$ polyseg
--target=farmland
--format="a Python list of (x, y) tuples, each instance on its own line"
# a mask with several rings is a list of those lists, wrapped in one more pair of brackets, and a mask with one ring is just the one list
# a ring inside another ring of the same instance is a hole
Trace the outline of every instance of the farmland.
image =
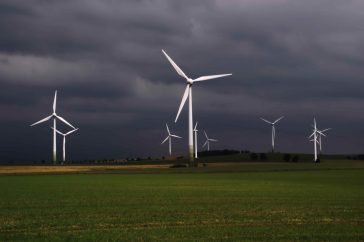
[(64, 171), (33, 172), (9, 172), (0, 176), (0, 241), (60, 241), (69, 240), (92, 241), (100, 240), (119, 241), (272, 241), (324, 241), (353, 241), (364, 240), (364, 161), (328, 161), (320, 164), (304, 163), (297, 164), (260, 162), (252, 163), (212, 163), (196, 169), (184, 168), (173, 169), (162, 167), (131, 168), (82, 170), (73, 170), (71, 174)]

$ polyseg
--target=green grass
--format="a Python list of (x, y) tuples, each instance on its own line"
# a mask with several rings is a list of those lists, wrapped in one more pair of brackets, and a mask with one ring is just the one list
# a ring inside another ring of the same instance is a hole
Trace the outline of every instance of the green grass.
[[(170, 172), (146, 174), (84, 174), (0, 176), (0, 241), (72, 241), (76, 240), (87, 241), (266, 241), (364, 241), (364, 170), (361, 162), (356, 170), (351, 166), (339, 166), (333, 162), (334, 170), (328, 170), (331, 163), (323, 164), (308, 164), (305, 169), (290, 171), (275, 171), (272, 163), (263, 164), (248, 172), (214, 172), (213, 168), (204, 173), (201, 167), (198, 172), (190, 173), (186, 168), (182, 174), (172, 168)], [(282, 170), (286, 164), (277, 164)], [(295, 164), (287, 164), (287, 170)]]

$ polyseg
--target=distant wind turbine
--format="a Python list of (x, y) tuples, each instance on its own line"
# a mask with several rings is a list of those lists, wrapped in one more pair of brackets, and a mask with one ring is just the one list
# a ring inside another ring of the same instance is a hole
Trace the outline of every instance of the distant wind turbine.
[(210, 148), (210, 140), (212, 142), (216, 142), (219, 140), (209, 138), (207, 135), (207, 134), (204, 130), (204, 132), (206, 139), (206, 140), (203, 146), (201, 147), (205, 147), (207, 144), (207, 149), (209, 152)]
[(313, 132), (309, 137), (309, 138), (314, 137), (309, 141), (312, 141), (314, 144), (314, 162), (319, 162), (317, 152), (317, 144), (319, 144), (318, 137), (320, 135), (325, 136), (327, 136), (322, 133), (322, 132), (317, 129), (316, 119), (314, 118)]
[(195, 154), (195, 159), (199, 158), (198, 157), (198, 152), (197, 139), (198, 141), (197, 136), (198, 131), (197, 128), (198, 123), (197, 121), (193, 130), (194, 134), (194, 138)]
[(171, 157), (172, 150), (171, 143), (172, 137), (177, 138), (182, 138), (182, 137), (172, 134), (171, 133), (169, 129), (168, 124), (166, 124), (166, 128), (168, 133), (168, 136), (164, 139), (166, 140), (163, 140), (161, 144), (164, 144), (168, 139), (169, 143), (169, 154)]
[(183, 107), (188, 97), (189, 97), (189, 113), (188, 134), (188, 143), (189, 157), (190, 165), (194, 166), (193, 147), (193, 119), (192, 98), (192, 85), (197, 82), (205, 81), (206, 80), (218, 78), (233, 75), (231, 74), (214, 75), (206, 76), (202, 76), (195, 79), (192, 79), (187, 76), (177, 65), (167, 54), (163, 49), (162, 51), (163, 53), (174, 68), (178, 74), (186, 79), (187, 85), (182, 98), (176, 117), (175, 122), (177, 122), (178, 118)]
[[(63, 136), (63, 162), (65, 162), (66, 158), (66, 136), (67, 136), (72, 133), (78, 130), (78, 128), (74, 129), (66, 133), (63, 133), (57, 130), (55, 131), (59, 134)], [(54, 129), (52, 126), (51, 128), (54, 130)]]
[(275, 144), (275, 138), (276, 134), (275, 129), (275, 124), (280, 121), (280, 120), (284, 118), (284, 116), (283, 116), (279, 118), (273, 122), (271, 122), (263, 118), (260, 118), (260, 119), (269, 124), (272, 126), (272, 138), (271, 136), (272, 142), (272, 152), (274, 152)]
[[(319, 145), (319, 149), (321, 155), (322, 152), (322, 136), (320, 133), (318, 139)], [(328, 129), (318, 130), (322, 133), (323, 133), (331, 129), (332, 128), (326, 128)]]
[(53, 106), (53, 113), (49, 116), (29, 126), (33, 126), (47, 121), (53, 118), (53, 158), (53, 163), (56, 164), (56, 125), (56, 119), (58, 119), (61, 121), (74, 129), (76, 128), (68, 122), (63, 118), (62, 117), (57, 115), (56, 112), (57, 93), (57, 89), (55, 92)]

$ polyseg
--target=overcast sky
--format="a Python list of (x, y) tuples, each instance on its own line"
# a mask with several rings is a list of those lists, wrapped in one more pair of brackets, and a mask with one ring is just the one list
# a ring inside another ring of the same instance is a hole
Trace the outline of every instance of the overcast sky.
[[(0, 161), (50, 160), (52, 149), (51, 121), (34, 127), (28, 126), (51, 113), (54, 91), (58, 90), (57, 113), (81, 129), (66, 140), (69, 159), (91, 159), (167, 155), (168, 147), (159, 143), (166, 137), (165, 122), (169, 123), (172, 130), (185, 139), (173, 142), (173, 152), (184, 155), (187, 151), (187, 112), (186, 105), (177, 124), (173, 123), (185, 86), (185, 80), (178, 75), (161, 52), (162, 47), (192, 79), (202, 75), (233, 73), (233, 76), (199, 83), (194, 86), (194, 118), (211, 137), (220, 140), (212, 145), (211, 149), (234, 148), (261, 152), (270, 150), (270, 126), (259, 120), (259, 116), (272, 120), (284, 115), (284, 119), (277, 125), (276, 149), (282, 152), (311, 152), (314, 146), (306, 138), (311, 133), (313, 117), (317, 118), (319, 128), (332, 127), (322, 144), (326, 153), (363, 153), (364, 115), (364, 0), (205, 0), (201, 1), (139, 0), (88, 0), (40, 1), (2, 0), (0, 7)], [(58, 155), (61, 156), (61, 137), (58, 137)], [(205, 142), (200, 131), (199, 145)], [(67, 126), (60, 125), (59, 129), (67, 132)]]

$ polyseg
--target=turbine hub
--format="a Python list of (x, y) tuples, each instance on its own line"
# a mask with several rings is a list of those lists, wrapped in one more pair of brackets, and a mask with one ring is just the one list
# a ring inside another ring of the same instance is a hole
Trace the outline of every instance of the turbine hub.
[(190, 78), (188, 78), (187, 81), (188, 84), (191, 85), (193, 84), (193, 80)]

